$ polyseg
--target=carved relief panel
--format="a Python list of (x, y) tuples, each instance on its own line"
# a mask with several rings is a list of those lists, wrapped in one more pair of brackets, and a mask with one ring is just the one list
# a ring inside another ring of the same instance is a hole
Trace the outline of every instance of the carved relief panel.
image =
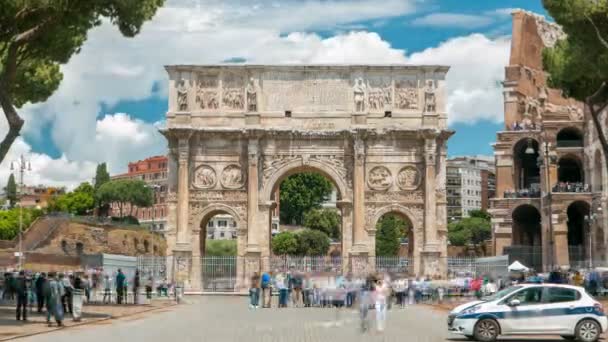
[(400, 79), (395, 81), (395, 107), (399, 109), (408, 110), (415, 110), (419, 109), (419, 92), (418, 81), (415, 79)]
[(232, 164), (225, 167), (222, 172), (221, 179), (221, 184), (224, 188), (231, 189), (237, 189), (242, 187), (245, 183), (245, 174), (241, 166), (236, 164)]
[(392, 175), (388, 168), (381, 166), (376, 166), (369, 171), (367, 179), (367, 183), (370, 189), (377, 190), (385, 190), (389, 188), (393, 184), (393, 180)]
[(196, 94), (195, 101), (198, 107), (197, 109), (204, 110), (217, 110), (219, 107), (219, 88), (218, 90), (219, 83), (217, 74), (204, 74), (200, 73), (202, 74), (198, 74), (196, 84)]
[(384, 165), (370, 165), (367, 174), (366, 182), (369, 190), (383, 191), (387, 190), (394, 191), (404, 190), (411, 191), (416, 190), (420, 187), (422, 180), (422, 173), (418, 167), (414, 164), (410, 164), (404, 165), (400, 163), (388, 163)]
[(209, 189), (214, 187), (217, 183), (217, 178), (215, 170), (211, 166), (207, 165), (202, 165), (197, 167), (194, 171), (193, 184), (195, 188), (204, 189)]
[(396, 183), (399, 188), (403, 190), (413, 190), (417, 189), (420, 185), (421, 181), (421, 174), (417, 167), (409, 165), (404, 167), (398, 172), (397, 177)]
[(244, 83), (244, 76), (240, 74), (232, 73), (225, 73), (223, 81), (222, 106), (223, 109), (232, 110), (242, 110), (245, 108)]
[(382, 112), (386, 110), (390, 110), (392, 107), (392, 96), (393, 98), (392, 80), (388, 77), (370, 77), (367, 88), (368, 90), (368, 107), (370, 112)]

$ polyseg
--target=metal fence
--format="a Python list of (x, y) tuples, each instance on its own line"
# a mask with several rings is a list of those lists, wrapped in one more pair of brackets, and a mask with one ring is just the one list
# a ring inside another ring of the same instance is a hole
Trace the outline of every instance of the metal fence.
[(375, 257), (375, 267), (376, 271), (380, 272), (384, 272), (389, 274), (393, 277), (403, 277), (412, 276), (414, 273), (413, 261), (409, 258), (403, 257), (383, 256)]
[(269, 266), (270, 270), (274, 270), (285, 271), (290, 270), (294, 271), (319, 274), (324, 273), (337, 274), (342, 272), (342, 257), (314, 256), (272, 256), (269, 261)]
[(204, 291), (221, 292), (229, 292), (235, 290), (237, 278), (237, 256), (216, 256), (212, 257), (201, 257), (202, 277), (202, 285)]

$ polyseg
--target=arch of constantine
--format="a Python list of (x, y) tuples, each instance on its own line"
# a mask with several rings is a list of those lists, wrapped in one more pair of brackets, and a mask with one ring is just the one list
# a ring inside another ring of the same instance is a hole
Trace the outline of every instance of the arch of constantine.
[(333, 183), (338, 195), (337, 205), (341, 213), (342, 271), (361, 272), (375, 255), (375, 225), (382, 215), (393, 212), (408, 218), (413, 227), (413, 271), (418, 275), (443, 275), (446, 271), (447, 236), (445, 182), (446, 142), (453, 132), (447, 130), (445, 79), (448, 68), (443, 66), (416, 66), (394, 65), (371, 66), (303, 65), (177, 65), (165, 67), (169, 74), (169, 105), (166, 128), (162, 130), (169, 143), (169, 183), (168, 254), (181, 259), (175, 272), (182, 272), (190, 290), (201, 289), (200, 256), (204, 255), (205, 223), (217, 213), (230, 214), (237, 223), (238, 258), (246, 261), (237, 263), (237, 278), (246, 279), (251, 272), (269, 270), (271, 230), (271, 211), (276, 205), (275, 193), (281, 181), (294, 173), (309, 171), (320, 173)]

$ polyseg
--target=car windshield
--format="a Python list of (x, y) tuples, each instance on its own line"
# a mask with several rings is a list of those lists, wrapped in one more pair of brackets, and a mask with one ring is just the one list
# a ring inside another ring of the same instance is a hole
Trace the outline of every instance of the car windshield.
[(491, 301), (495, 300), (500, 299), (508, 295), (517, 290), (523, 288), (520, 286), (511, 286), (495, 293), (495, 294), (489, 296), (485, 296), (481, 298), (484, 301)]

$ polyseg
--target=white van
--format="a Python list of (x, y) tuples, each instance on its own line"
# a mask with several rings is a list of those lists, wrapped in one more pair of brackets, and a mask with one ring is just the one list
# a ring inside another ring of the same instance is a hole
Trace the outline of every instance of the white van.
[(471, 302), (457, 307), (451, 311), (448, 317), (448, 328), (450, 332), (463, 335), (470, 339), (486, 342), (495, 340), (500, 335), (559, 335), (568, 340), (577, 340), (585, 342), (593, 342), (598, 340), (600, 336), (608, 327), (608, 320), (603, 311), (603, 306), (585, 292), (583, 288), (574, 286), (551, 284), (523, 284), (510, 287), (480, 301)]

